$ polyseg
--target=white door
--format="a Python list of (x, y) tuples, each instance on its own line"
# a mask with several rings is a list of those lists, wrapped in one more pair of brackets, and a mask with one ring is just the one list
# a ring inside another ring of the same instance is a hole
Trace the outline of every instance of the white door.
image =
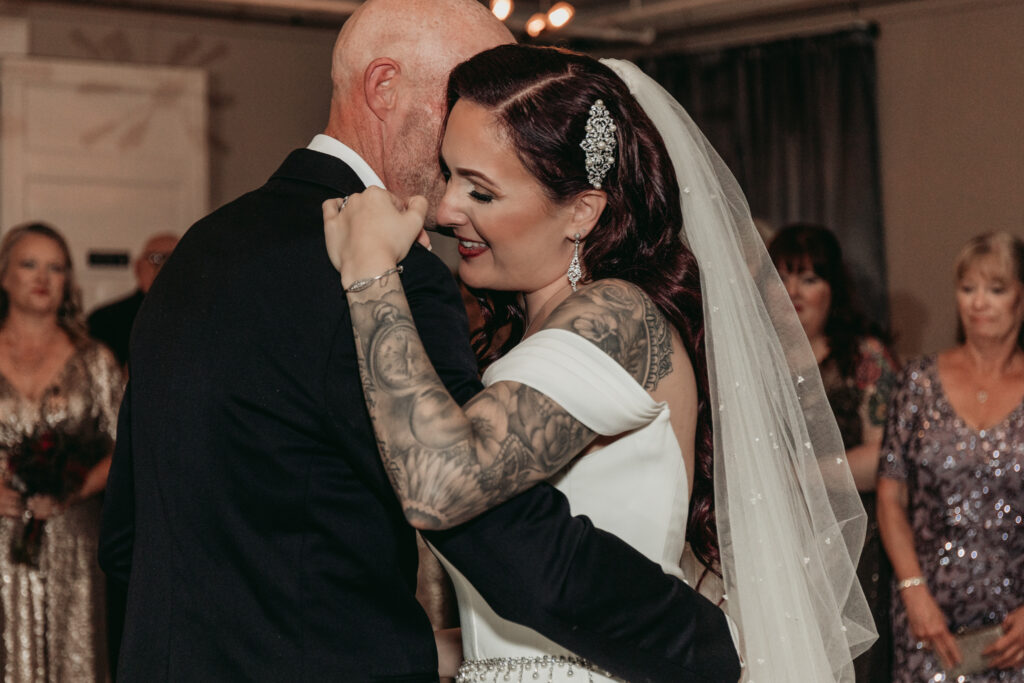
[(206, 74), (200, 69), (135, 66), (25, 57), (8, 57), (0, 62), (0, 233), (24, 221), (43, 221), (59, 229), (69, 240), (86, 310), (134, 290), (131, 262), (148, 236), (158, 232), (182, 233), (208, 210), (208, 163)]

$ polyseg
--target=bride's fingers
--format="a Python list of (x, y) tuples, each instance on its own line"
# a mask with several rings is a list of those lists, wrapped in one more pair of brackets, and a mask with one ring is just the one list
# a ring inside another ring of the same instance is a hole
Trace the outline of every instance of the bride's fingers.
[(344, 198), (333, 198), (325, 200), (322, 204), (323, 217), (325, 221), (332, 219), (339, 214), (341, 209), (344, 204)]
[(407, 203), (405, 214), (416, 221), (422, 228), (426, 216), (429, 204), (426, 198), (422, 196), (417, 195), (410, 198)]
[(392, 201), (392, 204), (397, 211), (402, 212), (407, 208), (407, 202), (402, 199), (396, 195), (389, 193), (389, 195)]
[(363, 206), (380, 211), (385, 210), (385, 207), (390, 206), (400, 212), (404, 207), (402, 200), (391, 192), (378, 186), (369, 186), (363, 192), (353, 195), (353, 198), (358, 198), (360, 202), (360, 206)]
[(340, 217), (343, 209), (348, 201), (348, 197), (328, 199), (322, 203), (322, 208), (324, 223), (324, 231), (326, 250), (334, 268), (340, 270), (341, 266), (341, 255), (344, 250), (343, 245), (347, 237), (342, 228)]

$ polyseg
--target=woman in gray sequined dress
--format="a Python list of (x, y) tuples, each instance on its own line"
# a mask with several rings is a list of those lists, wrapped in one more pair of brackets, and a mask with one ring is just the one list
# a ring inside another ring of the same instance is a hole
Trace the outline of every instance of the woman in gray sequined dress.
[[(0, 460), (3, 475), (0, 486), (0, 604), (2, 610), (3, 648), (0, 658), (4, 682), (98, 682), (107, 681), (103, 584), (96, 558), (100, 505), (97, 495), (105, 486), (122, 384), (120, 368), (109, 351), (87, 338), (76, 301), (69, 251), (63, 237), (47, 225), (31, 224), (10, 229), (0, 245)], [(25, 535), (26, 528), (37, 530), (37, 535)]]
[[(961, 343), (954, 348), (911, 362), (904, 368), (890, 411), (883, 445), (878, 490), (878, 517), (884, 545), (893, 565), (897, 589), (893, 601), (895, 660), (893, 679), (896, 683), (919, 683), (923, 681), (1024, 682), (1024, 400), (1024, 242), (1008, 233), (992, 233), (973, 238), (960, 253), (955, 266)], [(954, 636), (991, 624), (1002, 627), (984, 651), (988, 669), (962, 678), (945, 673), (965, 656)]]

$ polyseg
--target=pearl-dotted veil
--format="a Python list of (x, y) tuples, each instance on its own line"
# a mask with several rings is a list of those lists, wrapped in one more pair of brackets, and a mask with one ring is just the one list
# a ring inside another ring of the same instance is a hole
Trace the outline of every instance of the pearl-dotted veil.
[(814, 357), (794, 309), (751, 219), (750, 211), (737, 181), (677, 100), (632, 63), (619, 60), (601, 60), (620, 76), (662, 135), (674, 165), (680, 187), (684, 226), (681, 237), (694, 253), (700, 266), (714, 435), (715, 503), (726, 599), (722, 606), (739, 627), (745, 680), (754, 683), (813, 683), (854, 680), (852, 658), (867, 649), (876, 637), (873, 621), (855, 572), (865, 535), (866, 517), (847, 462), (843, 444), (825, 394)]

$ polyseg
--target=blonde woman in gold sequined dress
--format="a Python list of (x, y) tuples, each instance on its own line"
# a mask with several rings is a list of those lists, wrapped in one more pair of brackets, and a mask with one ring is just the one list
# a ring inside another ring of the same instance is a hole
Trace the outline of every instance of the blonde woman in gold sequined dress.
[[(891, 407), (882, 448), (877, 511), (882, 538), (894, 570), (897, 588), (893, 598), (894, 682), (967, 681), (971, 683), (1024, 682), (1024, 380), (1024, 241), (1007, 233), (992, 233), (975, 237), (965, 246), (956, 262), (956, 299), (962, 334), (959, 346), (910, 362), (903, 371)], [(971, 648), (956, 635), (992, 626), (981, 648)], [(952, 672), (970, 660), (971, 649), (982, 649), (982, 660), (966, 678)]]
[[(4, 683), (107, 681), (103, 584), (96, 558), (100, 505), (97, 495), (105, 486), (122, 384), (120, 369), (110, 352), (86, 336), (75, 297), (69, 250), (63, 237), (48, 225), (33, 223), (10, 229), (0, 244), (0, 456), (4, 470), (0, 488), (0, 601), (3, 618), (2, 670)], [(24, 533), (27, 527), (38, 530), (37, 541)], [(24, 457), (31, 450), (35, 459)]]

